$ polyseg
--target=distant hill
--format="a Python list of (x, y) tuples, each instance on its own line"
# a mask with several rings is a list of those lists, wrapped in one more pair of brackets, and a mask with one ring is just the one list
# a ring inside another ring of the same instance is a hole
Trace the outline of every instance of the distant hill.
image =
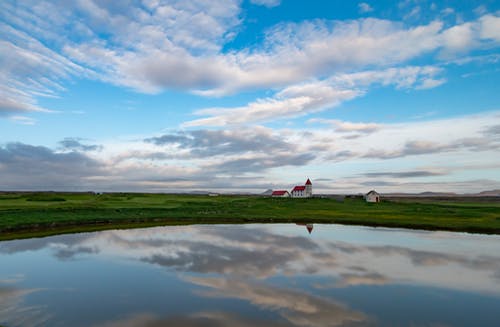
[(483, 191), (479, 193), (478, 193), (474, 195), (481, 196), (500, 196), (500, 190), (496, 189), (498, 190)]
[(422, 196), (426, 197), (431, 196), (457, 196), (457, 194), (452, 192), (422, 192), (416, 195), (418, 196)]
[(271, 195), (273, 191), (272, 189), (267, 189), (267, 190), (261, 193), (261, 195)]
[(420, 193), (385, 193), (381, 194), (384, 196), (405, 197), (441, 197), (445, 196), (446, 197), (450, 197), (457, 196), (457, 194), (456, 193), (448, 192), (422, 192)]
[(466, 193), (460, 194), (462, 193), (444, 192), (432, 192), (410, 193), (383, 193), (382, 195), (386, 197), (500, 197), (500, 190), (491, 190), (487, 191), (483, 191), (478, 193)]

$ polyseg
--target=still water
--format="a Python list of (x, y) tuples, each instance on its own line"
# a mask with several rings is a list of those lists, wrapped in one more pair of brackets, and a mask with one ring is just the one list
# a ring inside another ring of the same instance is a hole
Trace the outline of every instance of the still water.
[(315, 225), (309, 235), (310, 226), (281, 224), (277, 225), (206, 225), (106, 231), (23, 240), (0, 242), (0, 325), (7, 326), (330, 326), (500, 326), (500, 236), (475, 235), (459, 233), (418, 231), (334, 225)]

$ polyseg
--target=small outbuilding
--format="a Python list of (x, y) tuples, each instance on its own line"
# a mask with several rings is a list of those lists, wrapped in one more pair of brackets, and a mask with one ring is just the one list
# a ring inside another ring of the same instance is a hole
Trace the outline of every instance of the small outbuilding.
[(284, 190), (275, 190), (277, 191), (273, 191), (271, 195), (273, 197), (290, 197), (290, 193), (288, 191)]
[(380, 194), (375, 191), (376, 190), (372, 190), (366, 194), (365, 197), (366, 202), (369, 202), (376, 203), (380, 202)]

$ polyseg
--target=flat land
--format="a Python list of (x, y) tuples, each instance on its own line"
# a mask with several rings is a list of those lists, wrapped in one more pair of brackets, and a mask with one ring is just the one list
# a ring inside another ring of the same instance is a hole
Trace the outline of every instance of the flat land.
[(292, 199), (255, 196), (222, 196), (126, 193), (107, 193), (103, 194), (83, 193), (14, 193), (2, 192), (0, 196), (0, 239), (8, 239), (56, 234), (60, 233), (164, 225), (232, 223), (284, 223), (288, 222), (313, 223), (332, 223), (434, 230), (443, 230), (480, 233), (500, 234), (500, 199), (448, 198), (442, 199), (422, 198), (391, 198), (378, 203), (368, 203), (358, 198), (346, 198), (342, 200), (331, 198)]

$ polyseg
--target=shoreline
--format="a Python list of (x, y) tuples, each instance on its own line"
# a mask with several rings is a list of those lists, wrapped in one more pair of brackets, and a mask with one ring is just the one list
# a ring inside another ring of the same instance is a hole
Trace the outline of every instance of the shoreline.
[(304, 223), (358, 225), (374, 227), (402, 228), (418, 230), (462, 232), (488, 234), (500, 234), (500, 202), (496, 200), (471, 202), (463, 201), (440, 201), (427, 198), (423, 201), (413, 199), (395, 200), (384, 200), (380, 203), (367, 203), (360, 199), (344, 199), (318, 198), (294, 199), (248, 196), (220, 196), (214, 197), (194, 195), (139, 194), (123, 193), (105, 194), (25, 193), (21, 194), (11, 193), (0, 195), (0, 240), (47, 236), (67, 233), (129, 228), (176, 225), (199, 224), (289, 223)]
[(201, 225), (231, 225), (254, 224), (294, 224), (299, 223), (322, 224), (327, 225), (332, 224), (348, 226), (360, 226), (376, 228), (401, 229), (419, 231), (437, 231), (486, 235), (500, 235), (500, 230), (483, 229), (479, 228), (463, 229), (450, 229), (431, 226), (403, 225), (397, 224), (393, 225), (368, 222), (324, 221), (304, 220), (292, 221), (271, 219), (266, 221), (261, 219), (251, 221), (247, 220), (243, 221), (225, 220), (203, 221), (196, 221), (192, 220), (180, 221), (156, 220), (137, 222), (130, 221), (121, 223), (113, 222), (107, 223), (79, 224), (45, 227), (35, 227), (9, 231), (4, 232), (0, 232), (0, 241), (6, 241), (47, 237), (68, 234), (87, 233), (111, 230), (136, 229), (158, 227), (178, 226)]

